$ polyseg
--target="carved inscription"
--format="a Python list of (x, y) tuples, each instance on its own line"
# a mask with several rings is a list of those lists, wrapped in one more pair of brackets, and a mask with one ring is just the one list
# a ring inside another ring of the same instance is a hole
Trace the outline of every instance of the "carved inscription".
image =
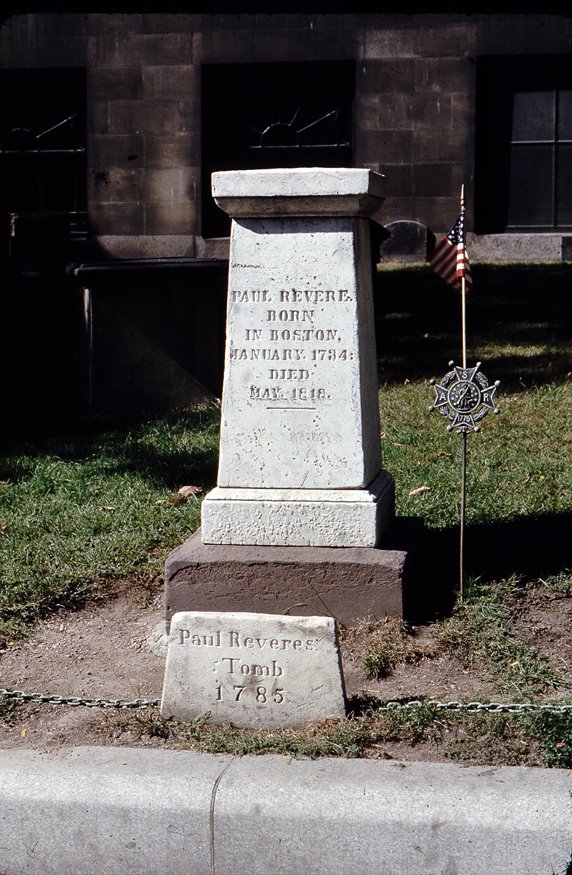
[(161, 710), (161, 715), (193, 720), (201, 716), (219, 723), (231, 722), (237, 726), (276, 726), (301, 725), (307, 720), (344, 715), (345, 705), (334, 619), (330, 617), (300, 617), (241, 612), (189, 612), (178, 612), (172, 618)]
[(266, 402), (267, 409), (311, 409), (334, 398), (336, 385), (344, 380), (343, 370), (345, 365), (355, 361), (357, 352), (352, 347), (350, 338), (345, 338), (343, 325), (352, 321), (346, 318), (344, 305), (351, 305), (353, 298), (348, 289), (234, 289), (230, 291), (231, 306), (237, 315), (237, 328), (228, 354), (234, 368), (244, 366), (249, 377), (245, 380), (248, 402)]
[(179, 628), (176, 642), (185, 645), (208, 647), (221, 647), (225, 646), (233, 648), (262, 651), (267, 650), (298, 651), (302, 650), (313, 651), (318, 649), (319, 639), (307, 639), (273, 638), (244, 636), (242, 632), (231, 629), (223, 633), (219, 630), (211, 634), (197, 633), (187, 628)]
[[(257, 682), (261, 679), (283, 678), (285, 673), (283, 665), (276, 659), (254, 661), (240, 656), (222, 656), (213, 660), (212, 665), (214, 689), (217, 701), (239, 702), (244, 693), (246, 698), (253, 696), (258, 704), (281, 704), (285, 702), (287, 694), (284, 686), (254, 686), (252, 682)], [(311, 638), (260, 637), (245, 635), (240, 630), (230, 629), (222, 633), (220, 629), (212, 633), (197, 632), (187, 628), (179, 628), (174, 643), (187, 647), (216, 650), (229, 648), (258, 653), (282, 652), (293, 653), (318, 651), (319, 639)]]
[[(258, 686), (254, 691), (256, 702), (260, 704), (267, 704), (269, 700), (276, 704), (281, 704), (285, 701), (284, 696), (284, 689), (276, 688), (270, 692), (265, 686)], [(234, 684), (232, 688), (232, 692), (231, 701), (239, 702), (243, 693), (248, 687)], [(223, 693), (223, 688), (220, 684), (216, 689), (217, 693), (217, 701), (221, 702), (225, 700)]]

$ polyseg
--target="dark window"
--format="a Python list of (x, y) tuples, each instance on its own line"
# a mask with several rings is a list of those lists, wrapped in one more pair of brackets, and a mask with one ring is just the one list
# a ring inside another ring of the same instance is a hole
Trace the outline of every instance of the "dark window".
[(202, 65), (202, 234), (206, 237), (220, 237), (229, 235), (229, 219), (212, 201), (210, 179), (212, 172), (220, 170), (307, 166), (352, 166), (352, 121), (355, 69), (354, 61), (320, 62)]
[(69, 222), (71, 233), (80, 236), (85, 233), (86, 217), (86, 129), (85, 116), (86, 96), (85, 73), (83, 69), (68, 68), (62, 69), (0, 70), (0, 210), (3, 226), (15, 217), (24, 221), (37, 218)]
[(572, 65), (570, 56), (530, 56), (519, 58), (481, 58), (477, 66), (477, 107), (476, 230), (480, 233), (517, 230), (535, 230), (566, 229), (572, 227)]

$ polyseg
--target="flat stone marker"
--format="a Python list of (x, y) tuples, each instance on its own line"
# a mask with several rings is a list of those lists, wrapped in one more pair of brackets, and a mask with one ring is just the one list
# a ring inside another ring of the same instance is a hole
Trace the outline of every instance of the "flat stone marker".
[(185, 720), (193, 720), (209, 712), (212, 723), (230, 723), (244, 727), (277, 727), (300, 726), (312, 720), (345, 716), (345, 693), (334, 619), (329, 617), (304, 617), (268, 614), (185, 611), (175, 614), (172, 620), (161, 709), (162, 716)]
[(205, 498), (202, 508), (202, 539), (205, 544), (344, 547), (376, 547), (393, 514), (394, 478), (382, 470), (368, 219), (382, 205), (383, 177), (367, 169), (299, 168), (290, 170), (234, 171), (213, 173), (213, 195), (218, 205), (232, 216), (224, 383), (217, 487)]

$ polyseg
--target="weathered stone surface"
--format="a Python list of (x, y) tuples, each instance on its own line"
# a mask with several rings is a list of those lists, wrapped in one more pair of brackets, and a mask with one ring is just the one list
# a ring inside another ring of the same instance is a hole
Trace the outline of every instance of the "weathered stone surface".
[(394, 480), (387, 472), (381, 471), (367, 489), (273, 489), (217, 488), (211, 491), (203, 503), (202, 514), (202, 537), (205, 544), (238, 544), (309, 546), (326, 547), (334, 544), (338, 547), (374, 547), (389, 523), (394, 497)]
[(560, 234), (524, 234), (477, 235), (467, 234), (467, 245), (469, 249), (472, 261), (527, 262), (543, 261), (548, 262), (556, 262), (563, 259), (562, 248), (562, 241), (567, 239)]
[(356, 216), (380, 207), (383, 177), (369, 170), (304, 168), (291, 170), (241, 171), (213, 174), (214, 199), (233, 216), (230, 259), (225, 370), (223, 394), (218, 487), (203, 503), (203, 537), (206, 543), (329, 546), (376, 546), (393, 512), (392, 479), (385, 473), (377, 483), (381, 458), (368, 223)]
[[(128, 135), (93, 135), (90, 139), (90, 160), (95, 171), (100, 173), (99, 168), (103, 166), (105, 173), (117, 166), (125, 166), (129, 164), (139, 168), (145, 164), (145, 153), (146, 143), (143, 135)], [(94, 182), (94, 191), (98, 190)]]
[(349, 759), (239, 757), (220, 782), (216, 813), (217, 835), (223, 837), (217, 847), (217, 875), (235, 875), (243, 860), (250, 875), (284, 872), (318, 875), (457, 875), (543, 875), (566, 872), (570, 862), (570, 774), (567, 770), (506, 767), (469, 767), (449, 764)]
[(209, 713), (212, 722), (254, 727), (298, 726), (315, 719), (345, 716), (345, 697), (334, 619), (327, 617), (304, 617), (249, 613), (183, 612), (175, 615), (172, 619), (161, 710), (163, 716), (192, 720)]
[(123, 236), (124, 228), (129, 228), (131, 232), (130, 236), (143, 235), (145, 231), (145, 214), (144, 207), (137, 203), (117, 203), (93, 201), (90, 207), (90, 222), (95, 229), (105, 231), (105, 235), (113, 246), (113, 242), (109, 239), (117, 234)]
[(428, 228), (421, 223), (403, 220), (389, 223), (385, 227), (391, 236), (381, 244), (381, 257), (383, 261), (418, 262), (426, 261), (428, 248)]
[(450, 163), (445, 164), (433, 163), (417, 163), (413, 170), (413, 177), (414, 185), (418, 187), (417, 190), (422, 190), (426, 196), (440, 196), (449, 191), (451, 186), (452, 164)]
[(354, 261), (354, 233), (364, 234), (368, 228), (355, 227), (351, 218), (274, 220), (234, 223), (231, 247), (226, 361), (218, 486), (323, 489), (364, 488), (379, 470), (380, 456), (376, 388), (375, 344), (370, 317), (371, 299), (358, 287)]
[(357, 81), (358, 93), (390, 94), (395, 95), (408, 94), (413, 95), (415, 91), (415, 57), (398, 57), (386, 58), (382, 60), (368, 60), (366, 64), (357, 66)]
[(200, 160), (200, 139), (194, 133), (179, 133), (174, 137), (157, 137), (145, 142), (145, 165), (150, 168), (194, 167), (194, 176), (192, 181), (196, 186), (196, 181), (199, 174)]
[[(201, 96), (201, 65), (239, 62), (243, 66), (279, 60), (292, 64), (324, 58), (331, 62), (354, 60), (356, 121), (353, 142), (354, 161), (365, 167), (376, 167), (389, 174), (392, 165), (438, 162), (452, 165), (452, 175), (444, 193), (424, 188), (430, 177), (398, 193), (403, 202), (388, 204), (392, 217), (421, 221), (437, 233), (451, 226), (451, 211), (458, 208), (458, 181), (453, 166), (460, 161), (469, 165), (462, 178), (467, 182), (474, 178), (476, 58), (489, 56), (523, 58), (537, 52), (549, 58), (569, 52), (571, 24), (567, 15), (535, 16), (517, 14), (451, 17), (433, 14), (419, 15), (410, 21), (378, 12), (368, 15), (275, 14), (263, 17), (242, 15), (104, 14), (78, 12), (67, 15), (49, 13), (9, 16), (0, 29), (0, 66), (6, 71), (60, 67), (87, 69), (88, 145), (89, 176), (124, 161), (121, 145), (103, 167), (93, 163), (93, 137), (115, 130), (127, 137), (138, 130), (150, 155), (165, 154), (160, 165), (145, 158), (145, 166), (198, 166), (195, 144), (187, 157), (182, 143), (171, 155), (164, 142), (187, 131), (197, 135), (225, 116), (226, 104), (220, 97)], [(102, 236), (175, 234), (164, 212), (145, 216), (142, 233), (138, 216), (123, 212), (116, 224), (112, 216), (101, 229)], [(197, 238), (197, 252), (208, 255), (215, 243), (202, 237), (201, 214), (191, 215), (184, 233)], [(505, 235), (499, 235), (499, 259), (512, 260), (509, 242), (502, 252)], [(467, 228), (472, 229), (471, 204), (474, 200), (469, 188)], [(202, 119), (201, 106), (206, 98), (214, 110)], [(254, 93), (252, 112), (262, 109)], [(147, 190), (141, 189), (141, 204), (148, 203)], [(442, 217), (439, 204), (443, 199), (448, 217)], [(388, 128), (384, 138), (375, 136), (380, 128)], [(430, 199), (428, 211), (419, 196)], [(253, 163), (260, 157), (255, 151), (249, 155)], [(199, 187), (200, 173), (197, 168), (194, 179)], [(226, 257), (217, 243), (217, 257)]]
[(407, 553), (400, 549), (386, 550), (371, 548), (280, 547), (209, 545), (202, 543), (200, 530), (167, 557), (165, 572), (165, 616), (168, 624), (175, 612), (192, 610), (209, 611), (242, 611), (284, 614), (326, 614), (351, 627), (364, 618), (383, 619), (386, 615), (403, 616), (403, 588), (408, 572)]
[(126, 99), (109, 102), (109, 134), (130, 134), (144, 132), (146, 136), (174, 136), (180, 132), (180, 114), (179, 105), (176, 100), (162, 100), (150, 101)]
[(127, 93), (133, 101), (142, 98), (142, 72), (141, 65), (132, 67), (92, 67), (90, 71), (90, 96), (91, 100), (105, 101), (122, 100)]
[(212, 818), (210, 810), (214, 784), (231, 757), (195, 754), (192, 764), (182, 751), (155, 750), (150, 758), (148, 750), (102, 747), (60, 747), (50, 751), (0, 751), (0, 811), (0, 871), (14, 873), (34, 872), (49, 875), (80, 872), (84, 875), (149, 875), (164, 872), (170, 875), (212, 872), (210, 848)]
[(145, 208), (145, 218), (146, 226), (154, 228), (161, 227), (164, 231), (164, 236), (174, 235), (177, 236), (183, 236), (191, 221), (193, 220), (197, 212), (196, 204), (193, 201), (189, 200), (170, 204), (166, 201), (162, 203), (148, 203)]
[(227, 171), (212, 174), (212, 192), (217, 205), (234, 217), (241, 217), (269, 215), (352, 216), (369, 216), (380, 209), (384, 196), (383, 176), (368, 169), (356, 168), (298, 168), (290, 170), (278, 169), (263, 170)]
[(193, 257), (196, 255), (194, 247), (194, 238), (187, 235), (161, 235), (157, 236), (149, 235), (118, 235), (103, 235), (98, 238), (98, 242), (103, 252), (111, 257), (120, 259), (143, 258)]
[(412, 126), (408, 129), (402, 130), (368, 130), (361, 133), (359, 141), (356, 145), (356, 153), (361, 161), (366, 161), (368, 156), (379, 155), (382, 159), (381, 167), (384, 167), (386, 162), (390, 164), (407, 164), (412, 163), (415, 144), (415, 133)]

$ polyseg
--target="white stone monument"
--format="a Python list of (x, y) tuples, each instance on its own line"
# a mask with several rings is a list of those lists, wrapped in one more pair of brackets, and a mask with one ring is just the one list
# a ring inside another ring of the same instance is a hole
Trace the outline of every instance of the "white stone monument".
[(334, 619), (327, 617), (300, 617), (238, 612), (228, 613), (188, 611), (176, 613), (172, 619), (161, 709), (162, 716), (186, 720), (208, 716), (213, 723), (231, 722), (236, 726), (259, 727), (300, 726), (308, 721), (345, 715), (345, 693)]
[(403, 583), (412, 568), (406, 551), (391, 546), (383, 532), (393, 516), (394, 486), (392, 477), (380, 468), (381, 459), (368, 218), (381, 207), (383, 177), (366, 169), (305, 168), (289, 170), (241, 171), (213, 174), (213, 191), (216, 202), (232, 216), (225, 372), (223, 393), (218, 483), (203, 501), (202, 528), (168, 555), (165, 570), (165, 616), (168, 625), (178, 612), (257, 612), (270, 614), (327, 615), (350, 627), (365, 618), (403, 615)]
[(226, 353), (217, 487), (206, 496), (202, 510), (202, 540), (204, 544), (334, 547), (377, 547), (393, 512), (394, 488), (392, 476), (382, 470), (368, 219), (382, 207), (383, 176), (366, 169), (301, 168), (289, 170), (232, 171), (213, 174), (213, 193), (216, 203), (232, 217), (228, 297)]

